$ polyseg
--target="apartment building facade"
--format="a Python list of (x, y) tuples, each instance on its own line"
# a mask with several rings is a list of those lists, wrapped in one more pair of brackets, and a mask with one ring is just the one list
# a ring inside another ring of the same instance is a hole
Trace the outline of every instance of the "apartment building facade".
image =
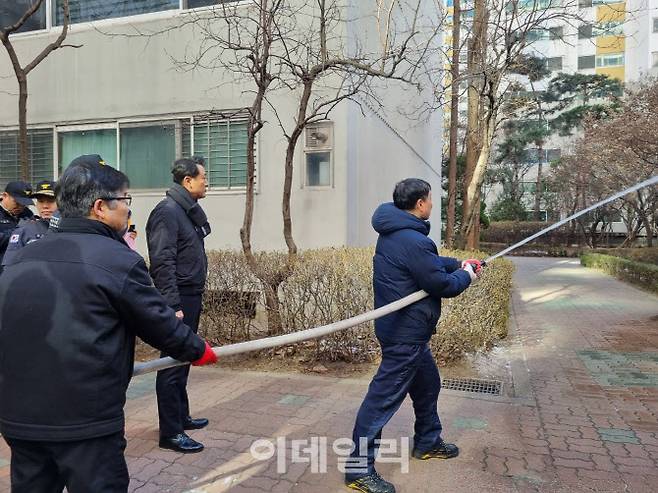
[[(202, 203), (214, 230), (206, 242), (209, 249), (239, 249), (245, 199), (247, 109), (253, 100), (251, 88), (233, 74), (215, 69), (177, 70), (175, 62), (198, 50), (202, 41), (188, 20), (220, 8), (226, 2), (206, 0), (70, 0), (71, 24), (66, 43), (80, 48), (63, 48), (51, 54), (29, 76), (28, 116), (31, 180), (56, 179), (75, 155), (95, 152), (128, 175), (131, 182), (133, 220), (139, 232), (138, 247), (145, 253), (144, 227), (149, 213), (171, 184), (169, 169), (174, 158), (196, 154), (206, 157), (210, 191)], [(338, 104), (327, 119), (307, 127), (296, 152), (292, 199), (293, 233), (300, 248), (373, 244), (376, 236), (370, 225), (371, 213), (380, 202), (390, 200), (394, 182), (409, 176), (421, 177), (440, 188), (441, 115), (437, 114), (416, 122), (398, 115), (396, 107), (424, 97), (399, 85), (389, 84), (379, 93), (382, 101), (390, 103), (381, 108), (355, 99)], [(286, 141), (276, 121), (294, 122), (299, 94), (293, 91), (272, 96), (277, 113), (267, 107), (264, 118), (267, 125), (258, 133), (253, 244), (256, 250), (285, 249), (281, 209)], [(0, 186), (19, 177), (17, 138), (17, 87), (7, 53), (0, 51)], [(61, 0), (45, 0), (39, 11), (11, 39), (21, 59), (30, 59), (58, 35), (62, 28)], [(372, 27), (372, 3), (349, 0), (342, 7), (353, 22), (344, 22), (341, 37), (348, 46)], [(0, 8), (0, 20), (18, 18), (30, 0), (20, 0)], [(140, 33), (165, 32), (157, 36), (136, 36)], [(236, 1), (236, 7), (248, 7), (249, 1)], [(436, 207), (433, 218), (440, 219), (440, 205)], [(440, 228), (434, 228), (437, 242)]]
[[(539, 29), (529, 31), (527, 52), (544, 59), (551, 75), (535, 84), (535, 90), (543, 91), (551, 78), (560, 73), (603, 74), (629, 85), (646, 76), (658, 76), (658, 0), (628, 0), (624, 2), (605, 0), (521, 0), (516, 5), (522, 16), (523, 10), (562, 9), (569, 13), (568, 18), (560, 19), (556, 16)], [(530, 147), (527, 152), (530, 169), (523, 180), (524, 204), (530, 216), (534, 216), (534, 193), (536, 185), (537, 167), (539, 161), (546, 164), (569, 152), (576, 136), (568, 137), (553, 135), (545, 144), (541, 152), (537, 149)], [(465, 21), (462, 38), (467, 34), (472, 17), (472, 1), (462, 1), (462, 17)], [(494, 205), (502, 189), (494, 185), (485, 196), (489, 208)], [(450, 108), (444, 108), (444, 152), (446, 152), (447, 132), (450, 122)], [(465, 127), (466, 113), (466, 99), (465, 94), (460, 103), (460, 123)], [(453, 17), (453, 0), (446, 0), (447, 22), (451, 24)], [(545, 220), (549, 218), (546, 209), (547, 204), (543, 203), (540, 215)], [(446, 35), (444, 44), (447, 53), (450, 49), (451, 35)], [(463, 71), (466, 66), (466, 54), (464, 49), (461, 58)], [(462, 94), (467, 87), (463, 81), (461, 89)], [(446, 26), (446, 33), (450, 32), (450, 26)]]

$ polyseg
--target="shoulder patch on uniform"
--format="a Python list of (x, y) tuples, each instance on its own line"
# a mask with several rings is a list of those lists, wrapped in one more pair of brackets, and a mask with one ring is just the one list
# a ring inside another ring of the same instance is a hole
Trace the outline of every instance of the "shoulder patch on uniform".
[(18, 243), (19, 239), (20, 239), (20, 235), (18, 234), (13, 234), (10, 238), (9, 244), (10, 243)]

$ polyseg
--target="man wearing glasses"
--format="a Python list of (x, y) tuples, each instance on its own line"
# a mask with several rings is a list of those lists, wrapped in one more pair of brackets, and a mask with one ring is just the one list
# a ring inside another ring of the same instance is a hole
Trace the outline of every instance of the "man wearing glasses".
[(129, 182), (124, 174), (104, 164), (99, 155), (77, 157), (61, 176), (55, 191), (61, 217), (57, 229), (40, 240), (26, 245), (4, 271), (0, 285), (0, 432), (11, 449), (11, 473), (12, 493), (25, 493), (66, 490), (72, 493), (111, 491), (127, 492), (129, 477), (125, 459), (124, 414), (126, 392), (133, 370), (134, 349), (136, 336), (177, 359), (198, 365), (216, 362), (211, 347), (178, 318), (152, 283), (143, 258), (126, 246), (121, 236), (127, 225), (131, 199), (127, 192)]
[[(152, 211), (146, 225), (146, 231), (150, 262), (150, 273), (156, 286), (179, 317), (196, 332), (198, 328), (207, 273), (207, 261), (204, 244), (204, 239), (211, 231), (206, 215), (197, 201), (205, 197), (207, 184), (203, 157), (177, 159), (172, 168), (174, 185), (167, 191), (166, 196)], [(184, 431), (204, 428), (209, 422), (204, 418), (193, 419), (190, 415), (189, 403), (186, 388), (190, 367), (175, 367), (158, 372), (156, 382), (160, 432), (159, 447), (182, 453), (193, 453), (202, 451), (204, 446), (187, 435)], [(163, 351), (163, 356), (172, 356)]]

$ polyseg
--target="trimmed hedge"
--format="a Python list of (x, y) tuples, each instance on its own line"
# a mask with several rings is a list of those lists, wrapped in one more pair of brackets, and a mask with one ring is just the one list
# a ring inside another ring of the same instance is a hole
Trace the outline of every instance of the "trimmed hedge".
[(630, 283), (658, 294), (658, 266), (648, 263), (638, 262), (623, 258), (614, 256), (588, 252), (582, 254), (580, 258), (583, 266), (589, 267), (601, 270), (622, 280)]
[[(496, 341), (507, 336), (510, 302), (514, 267), (511, 261), (500, 258), (488, 264), (479, 280), (458, 297), (442, 300), (442, 313), (437, 330), (437, 334), (431, 340), (432, 351), (439, 362), (444, 363), (458, 359), (467, 353), (490, 349)], [(443, 250), (442, 255), (460, 258), (486, 258), (484, 252), (471, 252)]]
[[(578, 257), (583, 249), (582, 247), (554, 245), (548, 245), (532, 241), (509, 252), (505, 255), (514, 256), (547, 257)], [(494, 243), (480, 242), (479, 248), (491, 255), (496, 254), (511, 245), (506, 243)]]
[(594, 253), (624, 258), (634, 261), (658, 265), (658, 247), (642, 247), (640, 248), (620, 248), (598, 249), (593, 250)]
[[(285, 334), (348, 318), (372, 309), (372, 264), (373, 248), (328, 248), (305, 251), (299, 254), (292, 274), (279, 289), (280, 309)], [(498, 259), (487, 266), (481, 280), (459, 297), (444, 301), (441, 320), (431, 346), (438, 360), (444, 362), (456, 359), (468, 352), (489, 348), (495, 340), (506, 336), (513, 267), (509, 260)], [(200, 331), (215, 344), (224, 344), (264, 337), (267, 331), (265, 305), (258, 280), (251, 273), (241, 253), (221, 251), (209, 252), (209, 274)], [(277, 354), (294, 355), (305, 361), (372, 361), (379, 352), (372, 322), (316, 340), (279, 350)], [(283, 260), (284, 253), (267, 253), (259, 255), (259, 262), (272, 266)], [(485, 256), (480, 252), (445, 251), (441, 254), (460, 258)]]
[[(537, 221), (500, 221), (491, 223), (488, 228), (482, 230), (480, 236), (481, 241), (488, 243), (503, 243), (510, 245), (520, 241), (548, 227), (553, 223)], [(544, 245), (549, 245), (553, 246), (566, 244), (568, 240), (568, 229), (564, 225), (554, 230), (547, 233), (542, 236), (535, 241)], [(529, 244), (534, 244), (534, 241)]]

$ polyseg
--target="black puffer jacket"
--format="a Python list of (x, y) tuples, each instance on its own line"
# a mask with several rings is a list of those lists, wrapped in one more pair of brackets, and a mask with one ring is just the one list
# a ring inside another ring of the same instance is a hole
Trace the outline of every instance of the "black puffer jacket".
[(0, 432), (5, 436), (18, 439), (48, 441), (70, 441), (102, 436), (123, 430), (125, 393), (132, 374), (135, 337), (139, 336), (149, 344), (183, 361), (194, 361), (202, 356), (206, 343), (181, 322), (152, 283), (143, 259), (129, 248), (110, 228), (99, 222), (85, 219), (61, 219), (58, 231), (24, 247), (0, 277)]
[[(150, 273), (155, 285), (166, 299), (169, 305), (176, 310), (181, 310), (180, 294), (203, 294), (207, 272), (207, 260), (203, 239), (209, 232), (209, 226), (205, 218), (205, 214), (197, 203), (182, 186), (175, 184), (164, 199), (152, 210), (146, 225), (146, 230), (150, 264)], [(202, 217), (196, 225), (192, 218)]]

